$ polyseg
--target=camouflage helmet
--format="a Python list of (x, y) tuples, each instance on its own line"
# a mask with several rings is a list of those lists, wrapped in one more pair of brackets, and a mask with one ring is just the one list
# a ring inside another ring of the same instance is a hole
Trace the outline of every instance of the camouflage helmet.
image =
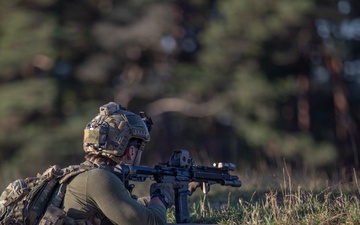
[(127, 110), (127, 109), (114, 102), (110, 102), (100, 107), (100, 111), (98, 115), (87, 124), (84, 130), (84, 152), (89, 153), (98, 154), (106, 156), (119, 163), (119, 157), (123, 156), (130, 140), (134, 138), (139, 139), (141, 143), (139, 150), (143, 150), (145, 143), (150, 141), (149, 128), (147, 117), (144, 118)]

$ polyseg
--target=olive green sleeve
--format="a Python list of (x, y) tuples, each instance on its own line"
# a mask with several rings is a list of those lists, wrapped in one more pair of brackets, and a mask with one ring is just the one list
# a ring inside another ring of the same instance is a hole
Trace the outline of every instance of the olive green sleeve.
[(129, 225), (137, 224), (158, 225), (166, 224), (166, 210), (164, 207), (157, 205), (153, 205), (146, 207), (140, 204), (130, 196), (129, 192), (126, 189), (122, 181), (113, 174), (107, 171), (100, 169), (92, 170), (87, 182), (87, 192), (88, 200), (91, 204), (96, 205), (109, 220), (116, 224)]

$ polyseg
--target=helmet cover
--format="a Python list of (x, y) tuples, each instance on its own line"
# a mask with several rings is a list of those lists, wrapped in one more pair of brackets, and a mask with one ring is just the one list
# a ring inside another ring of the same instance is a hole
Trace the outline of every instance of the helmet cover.
[(148, 128), (144, 121), (140, 116), (129, 111), (120, 105), (114, 102), (110, 102), (100, 107), (100, 111), (98, 115), (87, 124), (84, 130), (84, 151), (88, 153), (100, 154), (109, 157), (115, 161), (119, 161), (116, 159), (124, 154), (129, 142), (131, 138), (136, 138), (142, 141), (142, 143), (138, 150), (142, 151), (145, 145), (145, 142), (150, 142), (150, 137)]

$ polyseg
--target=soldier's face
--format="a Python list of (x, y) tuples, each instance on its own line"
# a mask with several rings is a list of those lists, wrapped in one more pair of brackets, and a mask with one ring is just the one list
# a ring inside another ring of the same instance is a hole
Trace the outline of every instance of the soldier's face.
[(142, 151), (138, 149), (138, 148), (134, 146), (129, 146), (126, 152), (125, 159), (122, 161), (126, 164), (135, 165), (139, 165), (141, 160)]
[(138, 149), (137, 148), (137, 153), (133, 163), (133, 165), (140, 165), (141, 158), (142, 154), (142, 151)]

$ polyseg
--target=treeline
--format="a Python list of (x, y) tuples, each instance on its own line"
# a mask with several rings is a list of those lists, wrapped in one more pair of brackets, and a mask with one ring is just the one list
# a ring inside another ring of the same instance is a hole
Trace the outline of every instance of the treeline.
[(83, 156), (82, 139), (84, 126), (96, 115), (99, 106), (110, 101), (116, 101), (135, 112), (143, 110), (153, 118), (152, 142), (147, 146), (143, 156), (143, 164), (151, 164), (167, 160), (174, 148), (187, 148), (198, 163), (209, 163), (215, 161), (228, 161), (237, 163), (239, 169), (248, 168), (264, 170), (270, 167), (281, 167), (285, 161), (295, 168), (309, 170), (320, 169), (359, 168), (359, 146), (360, 92), (359, 35), (357, 27), (360, 7), (358, 1), (306, 0), (299, 1), (283, 0), (261, 1), (244, 0), (212, 1), (166, 1), (154, 0), (122, 1), (103, 0), (83, 1), (61, 0), (3, 0), (0, 9), (0, 116), (1, 179), (6, 183), (15, 177), (31, 175), (41, 171), (51, 164), (65, 165), (80, 162)]

